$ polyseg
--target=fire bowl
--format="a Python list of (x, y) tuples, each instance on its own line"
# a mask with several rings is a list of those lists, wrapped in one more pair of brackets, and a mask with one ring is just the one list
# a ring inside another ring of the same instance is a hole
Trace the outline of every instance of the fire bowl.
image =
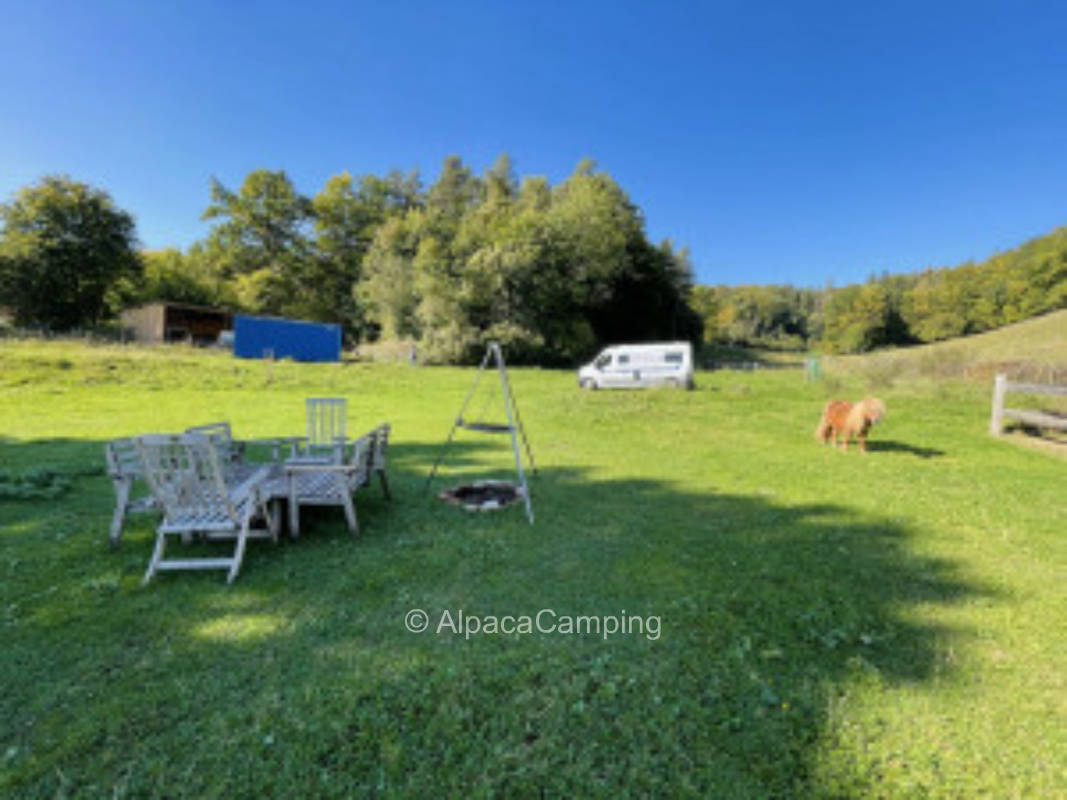
[(506, 507), (519, 501), (523, 495), (522, 487), (506, 481), (487, 480), (457, 486), (441, 492), (439, 498), (450, 504), (464, 508), (470, 511), (482, 511), (495, 510)]

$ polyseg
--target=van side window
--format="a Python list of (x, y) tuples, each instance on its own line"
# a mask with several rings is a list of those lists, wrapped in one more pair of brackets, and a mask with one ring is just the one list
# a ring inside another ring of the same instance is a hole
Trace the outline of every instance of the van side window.
[(665, 354), (665, 361), (669, 363), (678, 364), (682, 364), (684, 361), (684, 356), (682, 352), (678, 351), (672, 351)]
[(595, 365), (597, 369), (602, 369), (610, 365), (612, 361), (612, 358), (611, 354), (607, 354), (600, 357), (596, 360)]
[(629, 363), (630, 359), (629, 355), (619, 355), (618, 362), (619, 365), (626, 365)]

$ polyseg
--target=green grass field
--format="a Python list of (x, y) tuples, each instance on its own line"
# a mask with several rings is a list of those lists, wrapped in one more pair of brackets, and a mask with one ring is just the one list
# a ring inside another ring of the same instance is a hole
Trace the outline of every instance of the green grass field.
[(990, 382), (995, 373), (1004, 372), (1013, 380), (1067, 384), (1067, 309), (1032, 318), (1000, 329), (948, 341), (906, 348), (892, 348), (864, 356), (839, 356), (830, 359), (830, 363), (843, 370), (861, 372), (876, 384), (904, 378), (925, 378), (929, 379), (960, 378)]
[[(512, 380), (539, 467), (532, 485), (537, 524), (529, 526), (519, 508), (474, 516), (444, 505), (422, 490), (425, 477), (473, 378), (473, 370), (398, 366), (263, 364), (179, 348), (149, 349), (0, 341), (0, 472), (14, 489), (0, 499), (0, 795), (25, 797), (338, 796), (1050, 797), (1067, 795), (1067, 661), (1063, 636), (1067, 597), (1063, 459), (988, 437), (989, 384), (874, 375), (889, 411), (866, 456), (819, 446), (811, 436), (829, 390), (857, 398), (870, 390), (871, 374), (831, 367), (829, 383), (805, 384), (800, 369), (701, 373), (696, 391), (579, 392), (572, 372), (513, 370)], [(151, 550), (153, 519), (133, 516), (119, 551), (106, 547), (113, 492), (102, 470), (102, 443), (110, 438), (229, 419), (239, 438), (300, 433), (307, 395), (345, 396), (351, 433), (392, 422), (391, 503), (373, 486), (356, 497), (364, 536), (351, 540), (338, 510), (309, 515), (300, 541), (253, 542), (234, 586), (218, 572), (165, 574), (139, 586)], [(435, 634), (441, 614), (534, 616), (544, 608), (559, 616), (659, 617), (659, 634)], [(439, 487), (465, 477), (509, 476), (509, 454), (501, 439), (462, 432)], [(430, 614), (431, 631), (406, 632), (404, 614), (417, 607)]]

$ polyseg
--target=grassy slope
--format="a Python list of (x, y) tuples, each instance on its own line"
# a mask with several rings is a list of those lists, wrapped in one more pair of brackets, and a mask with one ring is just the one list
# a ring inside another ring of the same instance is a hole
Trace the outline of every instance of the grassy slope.
[[(572, 374), (516, 369), (512, 377), (541, 471), (534, 484), (537, 525), (529, 528), (518, 510), (470, 517), (428, 499), (420, 485), (472, 379), (471, 370), (250, 364), (191, 351), (0, 343), (0, 471), (46, 464), (69, 470), (100, 464), (100, 443), (111, 437), (229, 418), (240, 437), (298, 432), (305, 395), (348, 396), (352, 430), (393, 422), (392, 505), (370, 490), (358, 498), (365, 536), (353, 543), (337, 515), (324, 511), (300, 542), (252, 546), (239, 582), (227, 588), (218, 574), (164, 575), (145, 590), (137, 586), (150, 550), (152, 521), (135, 518), (118, 553), (105, 548), (112, 493), (103, 476), (81, 478), (60, 500), (0, 502), (0, 681), (0, 793), (26, 795), (191, 795), (514, 794), (686, 793), (703, 796), (976, 794), (1049, 796), (1067, 791), (1062, 610), (1065, 606), (1062, 462), (987, 438), (988, 389), (983, 385), (893, 379), (879, 390), (891, 412), (867, 458), (819, 447), (810, 438), (827, 388), (803, 384), (798, 370), (705, 375), (697, 392), (578, 393)], [(482, 614), (654, 614), (663, 617), (661, 638), (543, 636), (463, 638), (405, 633), (402, 615), (412, 607)], [(509, 461), (498, 440), (465, 435), (454, 449), (449, 474), (506, 474)], [(842, 393), (860, 395), (869, 374), (834, 371)]]
[(1036, 363), (1063, 363), (1067, 357), (1067, 310), (1061, 310), (999, 329), (947, 342), (916, 348), (917, 353), (933, 352), (938, 348), (952, 348), (976, 361), (996, 362), (1025, 361)]
[(921, 346), (887, 350), (868, 356), (834, 358), (829, 361), (847, 369), (854, 366), (867, 372), (912, 377), (918, 375), (937, 378), (962, 376), (973, 379), (990, 380), (995, 372), (1004, 372), (1019, 379), (1052, 382), (1067, 382), (1067, 310), (1061, 310), (988, 332)]

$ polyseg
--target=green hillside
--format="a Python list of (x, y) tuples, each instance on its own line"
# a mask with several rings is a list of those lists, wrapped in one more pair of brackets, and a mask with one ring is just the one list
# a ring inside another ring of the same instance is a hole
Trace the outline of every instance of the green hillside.
[(690, 299), (704, 322), (704, 339), (709, 342), (797, 349), (816, 346), (829, 352), (850, 353), (866, 352), (885, 346), (936, 342), (996, 329), (1067, 307), (1067, 228), (1062, 227), (980, 262), (905, 274), (884, 274), (862, 283), (837, 288), (803, 289), (791, 286), (696, 286)]
[(883, 350), (864, 356), (839, 356), (826, 359), (828, 368), (867, 374), (874, 381), (904, 377), (959, 378), (981, 381), (991, 381), (994, 374), (1003, 372), (1013, 379), (1049, 383), (1067, 383), (1067, 310), (1061, 310), (986, 332), (931, 344), (905, 348)]

